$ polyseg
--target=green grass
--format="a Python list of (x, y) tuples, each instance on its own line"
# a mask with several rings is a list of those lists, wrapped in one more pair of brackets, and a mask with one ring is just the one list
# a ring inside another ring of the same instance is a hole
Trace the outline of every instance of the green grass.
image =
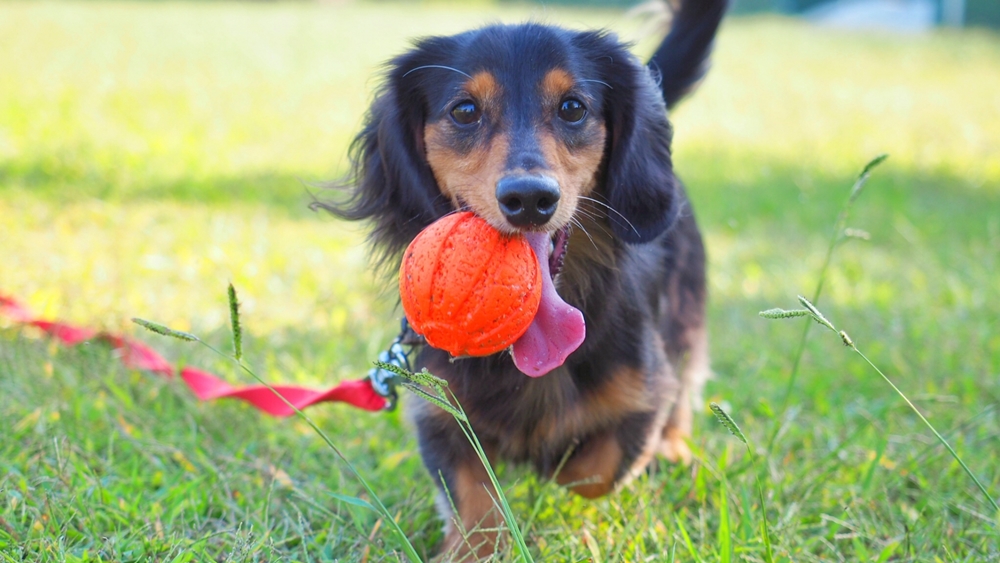
[[(674, 112), (676, 164), (690, 191), (710, 252), (710, 322), (714, 371), (696, 427), (697, 464), (687, 469), (665, 465), (605, 500), (585, 502), (517, 467), (497, 468), (536, 560), (547, 561), (764, 561), (755, 473), (743, 447), (711, 415), (706, 402), (717, 401), (739, 424), (757, 454), (775, 557), (779, 561), (988, 561), (1000, 558), (999, 520), (951, 456), (871, 369), (830, 335), (813, 331), (786, 414), (779, 410), (802, 320), (777, 323), (758, 318), (761, 309), (792, 306), (813, 288), (835, 217), (860, 167), (878, 153), (889, 152), (854, 208), (849, 226), (870, 231), (871, 242), (852, 241), (837, 250), (819, 308), (910, 396), (996, 498), (1000, 493), (1000, 94), (1000, 37), (983, 32), (882, 36), (818, 29), (788, 19), (752, 18), (728, 21), (718, 42), (714, 69), (698, 93)], [(409, 37), (528, 17), (575, 26), (611, 26), (630, 38), (639, 25), (614, 12), (508, 6), (419, 4), (46, 3), (0, 3), (0, 287), (46, 315), (136, 334), (175, 360), (218, 371), (234, 381), (252, 381), (200, 347), (140, 333), (127, 319), (139, 316), (199, 334), (218, 347), (228, 346), (227, 282), (241, 291), (245, 362), (270, 381), (325, 385), (362, 375), (396, 330), (395, 298), (366, 270), (362, 228), (308, 212), (309, 183), (344, 173), (346, 148), (376, 84), (379, 63), (405, 47)], [(198, 403), (180, 383), (122, 369), (111, 352), (98, 343), (65, 350), (0, 320), (0, 561), (397, 561), (396, 545), (379, 516), (332, 495), (366, 496), (318, 436), (302, 421), (268, 419), (236, 402)], [(308, 412), (367, 478), (423, 557), (430, 556), (442, 538), (432, 501), (433, 491), (404, 414), (370, 415), (327, 404)]]

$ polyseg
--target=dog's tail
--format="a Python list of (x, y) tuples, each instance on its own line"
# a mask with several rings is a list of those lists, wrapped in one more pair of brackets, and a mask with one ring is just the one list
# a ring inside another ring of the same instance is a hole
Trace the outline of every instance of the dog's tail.
[(728, 5), (728, 0), (680, 0), (680, 8), (674, 12), (670, 31), (660, 46), (651, 58), (648, 64), (661, 78), (661, 88), (667, 107), (671, 108), (697, 85), (708, 69), (710, 56), (717, 30)]

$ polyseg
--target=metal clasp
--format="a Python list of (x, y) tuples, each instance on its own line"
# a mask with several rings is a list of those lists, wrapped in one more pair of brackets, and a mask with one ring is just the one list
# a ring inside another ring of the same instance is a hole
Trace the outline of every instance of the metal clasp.
[[(412, 371), (409, 357), (415, 347), (424, 343), (423, 338), (416, 334), (409, 325), (405, 316), (401, 321), (401, 331), (392, 342), (389, 348), (379, 354), (378, 360), (383, 363), (389, 364), (408, 371)], [(394, 410), (398, 403), (398, 376), (389, 370), (373, 367), (368, 373), (368, 377), (374, 390), (387, 400), (385, 410), (390, 411)], [(409, 351), (403, 348), (408, 345)]]

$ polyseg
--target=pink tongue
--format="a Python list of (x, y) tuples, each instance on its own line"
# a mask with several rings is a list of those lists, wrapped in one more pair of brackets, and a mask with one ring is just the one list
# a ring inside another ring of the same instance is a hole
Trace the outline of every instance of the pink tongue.
[(556, 291), (549, 269), (550, 235), (545, 233), (529, 233), (525, 235), (538, 260), (542, 275), (542, 295), (538, 311), (527, 331), (514, 343), (512, 352), (514, 363), (519, 370), (531, 377), (539, 377), (562, 365), (567, 357), (581, 345), (585, 337), (585, 323), (581, 312), (563, 301)]

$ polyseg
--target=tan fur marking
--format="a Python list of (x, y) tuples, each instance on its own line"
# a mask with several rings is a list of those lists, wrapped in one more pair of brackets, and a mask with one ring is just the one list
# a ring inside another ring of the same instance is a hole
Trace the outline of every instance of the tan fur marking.
[(609, 377), (600, 387), (589, 392), (574, 402), (561, 408), (550, 408), (547, 415), (541, 420), (531, 438), (531, 444), (555, 443), (564, 442), (572, 437), (586, 435), (603, 426), (616, 422), (628, 414), (653, 409), (651, 393), (647, 390), (642, 372), (630, 368), (623, 369)]
[(464, 87), (465, 91), (482, 104), (486, 105), (497, 101), (501, 93), (501, 89), (493, 75), (485, 71), (480, 71), (474, 75), (465, 83)]
[(554, 69), (547, 73), (542, 82), (542, 92), (544, 97), (549, 100), (558, 100), (573, 88), (574, 81), (569, 73), (561, 69)]
[(637, 411), (646, 410), (652, 406), (649, 394), (645, 384), (645, 376), (641, 371), (629, 368), (621, 370), (615, 374), (599, 389), (588, 394), (587, 398), (581, 406), (589, 416), (597, 415), (616, 416)]
[[(468, 205), (479, 215), (498, 228), (507, 225), (506, 221), (499, 209), (495, 196), (495, 186), (503, 174), (509, 145), (508, 139), (502, 134), (494, 136), (486, 147), (478, 147), (466, 154), (457, 153), (448, 142), (448, 129), (451, 125), (445, 120), (425, 126), (424, 141), (427, 159), (440, 189), (444, 195), (450, 198), (457, 209), (460, 205), (459, 200)], [(489, 119), (491, 113), (498, 111), (502, 89), (492, 74), (482, 70), (471, 77), (462, 87), (477, 103), (483, 112), (483, 119)]]
[[(664, 428), (662, 441), (658, 450), (659, 454), (672, 463), (680, 463), (684, 465), (689, 465), (693, 457), (690, 447), (687, 442), (691, 435), (691, 428), (682, 429), (678, 426), (668, 426)], [(690, 408), (687, 408), (687, 413), (685, 416), (689, 421), (691, 417)], [(682, 408), (679, 404), (675, 413)]]
[(591, 143), (584, 147), (572, 150), (554, 136), (551, 132), (543, 131), (539, 133), (538, 139), (542, 154), (560, 188), (560, 199), (558, 208), (551, 221), (552, 227), (560, 227), (568, 223), (575, 213), (581, 196), (587, 196), (593, 191), (597, 180), (596, 175), (604, 154), (604, 143), (606, 132), (605, 126), (601, 123), (590, 125), (598, 130)]
[(556, 481), (561, 485), (569, 485), (572, 491), (586, 498), (591, 499), (599, 497), (609, 493), (615, 486), (615, 475), (621, 462), (622, 454), (621, 447), (611, 431), (583, 445), (583, 449), (571, 458), (556, 477)]
[[(551, 221), (556, 225), (565, 225), (576, 210), (580, 196), (591, 194), (597, 181), (596, 174), (604, 155), (604, 139), (607, 133), (603, 123), (599, 121), (588, 126), (598, 130), (591, 143), (586, 146), (571, 150), (550, 131), (539, 130), (538, 141), (545, 160), (559, 184), (560, 195), (559, 208)], [(542, 80), (542, 100), (546, 105), (556, 108), (565, 95), (572, 89), (574, 84), (573, 77), (566, 71), (558, 68), (549, 71)]]
[(648, 429), (643, 449), (620, 479), (618, 485), (624, 485), (643, 472), (647, 466), (660, 451), (665, 426), (667, 425), (668, 417), (677, 404), (678, 394), (682, 387), (678, 382), (675, 369), (666, 356), (663, 340), (660, 336), (656, 335), (653, 343), (660, 356), (659, 364), (664, 371), (652, 378), (661, 385), (659, 396), (660, 400), (655, 416)]
[(671, 402), (663, 404), (657, 412), (653, 422), (650, 424), (642, 452), (633, 461), (631, 465), (622, 476), (619, 482), (620, 486), (626, 484), (644, 471), (646, 467), (660, 451), (660, 447), (662, 443), (662, 437), (669, 413), (670, 413), (674, 398), (670, 397)]
[[(559, 206), (550, 223), (555, 228), (560, 228), (569, 222), (574, 215), (579, 204), (579, 197), (589, 195), (596, 185), (596, 174), (603, 158), (606, 130), (604, 123), (591, 117), (588, 127), (592, 129), (590, 142), (585, 146), (572, 150), (549, 130), (539, 129), (538, 141), (544, 158), (560, 188), (560, 199)], [(543, 103), (554, 109), (558, 107), (564, 96), (571, 91), (576, 82), (568, 72), (562, 69), (553, 69), (543, 78), (541, 86)]]
[[(505, 135), (499, 134), (493, 137), (487, 146), (475, 148), (467, 154), (460, 154), (454, 151), (447, 142), (446, 125), (440, 123), (426, 125), (424, 135), (427, 158), (439, 187), (443, 194), (451, 199), (456, 208), (460, 207), (459, 200), (470, 206), (475, 212), (497, 228), (507, 225), (507, 221), (500, 211), (495, 195), (496, 185), (503, 175), (509, 144)], [(512, 230), (508, 225), (506, 230)]]
[[(683, 366), (680, 370), (681, 389), (671, 413), (663, 430), (662, 441), (659, 447), (659, 453), (672, 462), (690, 463), (693, 455), (687, 442), (692, 437), (693, 409), (702, 401), (701, 394), (704, 384), (710, 376), (707, 333), (703, 325), (688, 330), (685, 336), (690, 347), (686, 358), (683, 358)], [(675, 360), (678, 364), (682, 359)]]
[(492, 554), (498, 546), (498, 531), (501, 520), (490, 493), (493, 489), (489, 482), (489, 478), (483, 466), (477, 461), (473, 464), (460, 466), (456, 469), (450, 493), (456, 505), (460, 527), (451, 522), (447, 525), (442, 557), (445, 561), (456, 562), (468, 562), (484, 560)]

